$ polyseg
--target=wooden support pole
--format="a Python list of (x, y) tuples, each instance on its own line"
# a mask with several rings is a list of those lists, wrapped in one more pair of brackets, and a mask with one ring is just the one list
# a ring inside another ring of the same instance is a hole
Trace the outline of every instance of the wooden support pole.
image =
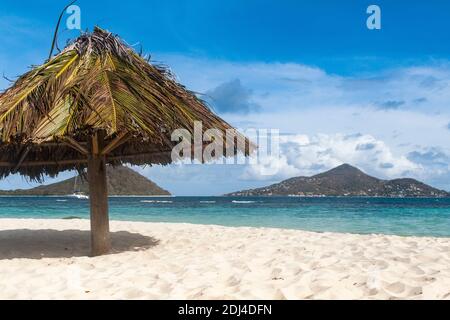
[(109, 222), (108, 201), (106, 166), (106, 157), (101, 155), (101, 151), (104, 143), (104, 132), (98, 132), (92, 139), (90, 147), (90, 153), (88, 163), (88, 173), (90, 200), (91, 224), (91, 252), (92, 256), (98, 256), (107, 254), (111, 251), (111, 246)]
[(83, 146), (80, 143), (73, 139), (69, 137), (67, 137), (66, 139), (65, 137), (66, 143), (67, 145), (72, 148), (85, 155), (88, 155), (89, 153), (89, 151)]
[(102, 150), (102, 155), (107, 155), (114, 150), (119, 147), (123, 144), (127, 142), (131, 137), (127, 132), (121, 134), (108, 145)]

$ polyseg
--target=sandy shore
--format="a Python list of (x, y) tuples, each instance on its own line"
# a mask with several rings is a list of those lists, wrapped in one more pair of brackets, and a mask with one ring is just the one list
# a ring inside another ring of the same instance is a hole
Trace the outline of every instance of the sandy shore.
[(450, 299), (450, 239), (404, 237), (372, 235), (367, 236), (343, 234), (317, 233), (289, 230), (245, 228), (230, 228), (181, 224), (165, 224), (122, 222), (112, 222), (114, 254), (105, 257), (89, 258), (89, 222), (81, 220), (0, 220), (0, 299), (406, 299)]

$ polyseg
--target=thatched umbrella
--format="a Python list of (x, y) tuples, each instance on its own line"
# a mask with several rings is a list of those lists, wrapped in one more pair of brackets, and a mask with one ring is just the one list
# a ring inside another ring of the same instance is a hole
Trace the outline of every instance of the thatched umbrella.
[[(60, 53), (41, 66), (37, 66), (22, 76), (0, 96), (0, 178), (17, 173), (40, 182), (44, 176), (56, 176), (60, 171), (75, 170), (82, 172), (87, 168), (90, 191), (92, 255), (108, 254), (110, 247), (108, 205), (106, 182), (106, 165), (130, 164), (135, 165), (166, 165), (172, 163), (171, 152), (177, 142), (171, 141), (171, 132), (182, 127), (193, 134), (195, 121), (202, 121), (204, 131), (213, 128), (224, 131), (232, 128), (225, 121), (214, 115), (196, 95), (181, 86), (166, 68), (153, 65), (118, 38), (109, 32), (96, 28), (94, 32), (82, 35)], [(246, 148), (234, 151), (249, 154), (249, 143)]]

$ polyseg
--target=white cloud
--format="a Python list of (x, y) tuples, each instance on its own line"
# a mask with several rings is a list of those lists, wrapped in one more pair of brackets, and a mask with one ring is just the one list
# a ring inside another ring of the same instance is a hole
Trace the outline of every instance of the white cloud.
[(254, 91), (256, 102), (262, 106), (266, 112), (284, 112), (301, 109), (311, 109), (327, 107), (370, 107), (374, 109), (395, 108), (425, 112), (450, 111), (447, 102), (450, 98), (450, 64), (446, 62), (434, 62), (430, 65), (386, 70), (368, 75), (342, 76), (329, 74), (325, 71), (316, 67), (293, 63), (234, 63), (218, 60), (198, 59), (174, 55), (160, 55), (157, 60), (166, 62), (170, 65), (181, 81), (198, 92), (205, 92), (234, 79), (239, 79), (244, 86)]
[(269, 178), (273, 181), (274, 177), (266, 177), (259, 175), (265, 166), (273, 167), (278, 166), (279, 170), (276, 175), (276, 179), (280, 180), (301, 175), (310, 176), (331, 169), (344, 163), (350, 164), (358, 167), (370, 174), (389, 179), (403, 177), (407, 175), (417, 175), (423, 170), (422, 166), (410, 161), (405, 155), (395, 155), (386, 144), (370, 135), (352, 134), (354, 135), (335, 134), (331, 135), (320, 134), (315, 136), (302, 135), (282, 136), (280, 142), (281, 146), (279, 159), (270, 158), (264, 160), (258, 165), (248, 166), (243, 175), (246, 179), (260, 179)]
[(357, 132), (371, 135), (386, 142), (393, 150), (398, 145), (415, 144), (431, 147), (446, 147), (450, 138), (450, 132), (447, 128), (450, 118), (450, 64), (444, 61), (430, 63), (430, 65), (386, 70), (370, 74), (347, 76), (332, 75), (319, 68), (295, 63), (233, 63), (225, 61), (201, 59), (172, 55), (160, 55), (157, 60), (167, 62), (185, 85), (198, 92), (205, 92), (238, 78), (242, 85), (252, 91), (252, 102), (260, 106), (260, 111), (244, 117), (240, 114), (226, 114), (226, 120), (239, 127), (278, 128), (284, 133), (303, 134), (312, 135), (322, 133), (330, 134), (341, 133), (347, 134)]

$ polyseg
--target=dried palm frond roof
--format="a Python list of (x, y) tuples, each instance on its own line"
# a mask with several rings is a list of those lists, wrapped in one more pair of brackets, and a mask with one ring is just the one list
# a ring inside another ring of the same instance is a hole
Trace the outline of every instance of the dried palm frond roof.
[[(52, 176), (63, 170), (83, 170), (86, 165), (86, 149), (92, 135), (100, 131), (104, 133), (106, 144), (116, 144), (116, 148), (108, 154), (108, 164), (128, 163), (137, 165), (150, 164), (169, 164), (171, 160), (170, 152), (176, 143), (171, 141), (172, 130), (183, 128), (193, 133), (195, 121), (201, 121), (204, 131), (212, 128), (224, 131), (233, 128), (211, 112), (204, 102), (177, 82), (173, 76), (166, 68), (152, 64), (116, 36), (96, 27), (93, 32), (82, 35), (60, 53), (42, 65), (35, 67), (17, 80), (12, 87), (0, 94), (0, 178), (16, 172), (39, 181), (45, 174)], [(250, 145), (246, 139), (246, 148), (235, 151), (248, 154)]]

